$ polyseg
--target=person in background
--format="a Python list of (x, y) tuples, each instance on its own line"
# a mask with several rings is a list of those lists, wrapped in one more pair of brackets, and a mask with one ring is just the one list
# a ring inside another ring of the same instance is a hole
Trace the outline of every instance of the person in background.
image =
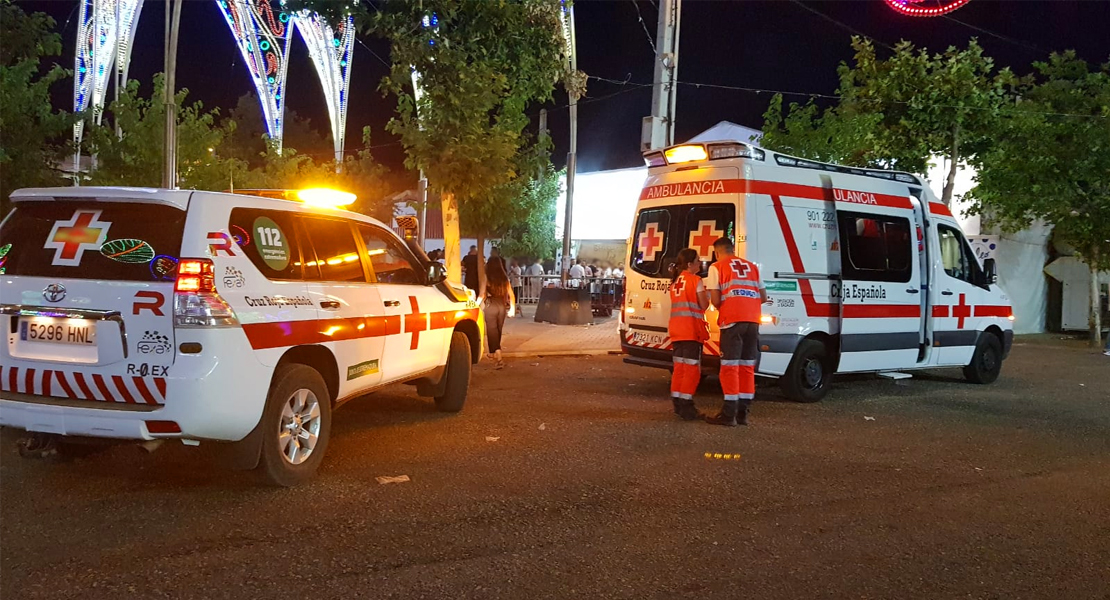
[(581, 284), (581, 280), (586, 276), (586, 272), (581, 261), (579, 260), (572, 265), (569, 270), (569, 279), (568, 283), (572, 286), (576, 287)]
[(542, 284), (542, 277), (544, 274), (544, 268), (540, 259), (537, 257), (532, 265), (528, 267), (525, 274), (527, 278), (527, 283), (529, 290), (529, 297), (538, 301)]
[(624, 274), (623, 270), (619, 265), (612, 270), (612, 277), (616, 278), (620, 278), (624, 276)]
[(1108, 334), (1107, 337), (1106, 345), (1105, 345), (1103, 354), (1106, 356), (1110, 356), (1110, 334)]
[(478, 291), (479, 285), (479, 274), (478, 270), (479, 266), (477, 248), (475, 245), (471, 245), (468, 254), (462, 258), (461, 263), (464, 273), (464, 284), (467, 288)]
[[(510, 284), (513, 290), (513, 293), (518, 302), (522, 296), (523, 286), (522, 276), (523, 272), (516, 259), (512, 259), (510, 263), (509, 272), (508, 270)], [(517, 310), (515, 316), (519, 317), (523, 317), (523, 311)]]
[(671, 305), (668, 332), (673, 348), (673, 367), (670, 390), (675, 414), (687, 422), (701, 417), (695, 406), (693, 400), (701, 375), (701, 355), (704, 342), (709, 339), (708, 325), (705, 319), (705, 311), (711, 301), (702, 280), (698, 275), (701, 265), (698, 252), (690, 248), (679, 251), (676, 262), (671, 268), (672, 281), (669, 291)]
[(499, 257), (491, 257), (486, 264), (486, 280), (478, 295), (479, 302), (482, 304), (486, 326), (486, 333), (490, 358), (496, 360), (496, 369), (501, 370), (504, 366), (501, 348), (501, 341), (506, 317), (514, 312), (516, 300), (515, 296), (502, 262)]
[(491, 256), (499, 259), (502, 263), (504, 269), (508, 274), (508, 264), (505, 258), (501, 254), (499, 248), (493, 247), (491, 250)]
[(607, 262), (602, 274), (602, 277), (607, 278), (613, 278), (613, 268)]
[(440, 249), (436, 251), (437, 253), (436, 261), (445, 266), (445, 249)]
[(750, 408), (755, 392), (755, 367), (759, 354), (759, 326), (762, 304), (769, 301), (756, 264), (735, 255), (734, 244), (728, 237), (721, 237), (713, 245), (718, 260), (709, 269), (704, 285), (710, 292), (712, 304), (717, 308), (721, 351), (720, 381), (724, 395), (724, 405), (717, 415), (706, 419), (707, 423), (728, 426), (747, 425)]

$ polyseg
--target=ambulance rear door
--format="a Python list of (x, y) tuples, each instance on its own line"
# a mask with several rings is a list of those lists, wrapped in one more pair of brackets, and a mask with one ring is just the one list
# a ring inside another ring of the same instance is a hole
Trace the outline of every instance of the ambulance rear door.
[(841, 250), (841, 354), (838, 372), (871, 371), (905, 368), (918, 364), (922, 341), (922, 271), (916, 232), (921, 224), (920, 210), (915, 210), (916, 200), (910, 197), (834, 187), (831, 191), (835, 203)]

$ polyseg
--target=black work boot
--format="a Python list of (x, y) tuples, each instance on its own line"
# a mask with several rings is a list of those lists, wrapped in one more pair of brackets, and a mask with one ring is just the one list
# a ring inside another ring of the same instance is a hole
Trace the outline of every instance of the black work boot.
[(736, 419), (738, 406), (738, 401), (725, 401), (720, 412), (715, 417), (706, 417), (706, 423), (733, 427), (737, 425)]
[(692, 399), (675, 398), (674, 401), (676, 414), (686, 421), (690, 421), (698, 419), (703, 416), (697, 409)]
[(750, 412), (751, 400), (744, 400), (746, 401), (741, 401), (736, 419), (737, 424), (747, 426), (748, 424), (748, 419)]

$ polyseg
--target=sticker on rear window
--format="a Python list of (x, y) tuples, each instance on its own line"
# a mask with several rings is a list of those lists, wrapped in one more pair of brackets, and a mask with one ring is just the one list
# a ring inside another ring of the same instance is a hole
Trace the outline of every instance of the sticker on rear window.
[(51, 265), (66, 266), (79, 266), (85, 250), (99, 250), (105, 242), (111, 222), (100, 222), (99, 218), (102, 211), (80, 210), (75, 211), (71, 219), (55, 221), (43, 248), (56, 250)]
[(137, 239), (118, 239), (109, 241), (101, 246), (100, 251), (105, 257), (119, 262), (128, 263), (144, 264), (149, 262), (155, 257), (155, 253), (150, 244), (143, 240)]
[(255, 219), (252, 228), (255, 235), (254, 239), (255, 245), (262, 259), (268, 266), (276, 271), (282, 271), (289, 265), (289, 244), (283, 231), (271, 218), (261, 216)]

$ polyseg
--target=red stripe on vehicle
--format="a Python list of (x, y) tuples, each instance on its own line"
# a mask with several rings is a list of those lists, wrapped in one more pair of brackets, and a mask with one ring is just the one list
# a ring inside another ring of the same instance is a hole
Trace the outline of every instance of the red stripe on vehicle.
[[(772, 201), (787, 247), (793, 270), (797, 273), (805, 273), (805, 268), (780, 198), (776, 195), (772, 195)], [(811, 317), (835, 317), (840, 315), (836, 303), (824, 303), (816, 301), (810, 280), (801, 279), (799, 283), (807, 315)]]
[(140, 393), (146, 404), (159, 404), (150, 391), (142, 377), (133, 377), (133, 382)]
[(50, 370), (44, 370), (42, 380), (42, 396), (51, 396), (51, 377), (53, 372)]
[(9, 370), (8, 384), (5, 390), (12, 392), (18, 392), (18, 367), (10, 367)]
[(30, 394), (35, 394), (34, 378), (35, 374), (35, 369), (27, 369), (25, 377), (25, 393)]
[(843, 317), (848, 318), (919, 318), (921, 314), (919, 305), (901, 305), (843, 304)]
[(838, 188), (827, 188), (798, 184), (767, 181), (747, 181), (746, 193), (815, 200), (826, 202), (836, 202), (837, 192), (843, 197), (852, 194), (859, 194), (874, 202), (857, 202), (841, 200), (842, 204), (858, 204), (862, 206), (881, 206), (893, 208), (910, 209), (912, 206), (908, 197)]
[(59, 371), (54, 371), (54, 374), (57, 378), (60, 385), (65, 393), (65, 397), (73, 399), (78, 398), (69, 384), (63, 372)]
[(93, 394), (86, 381), (83, 374), (79, 372), (74, 373), (75, 380), (80, 390), (84, 395), (83, 399), (96, 400), (95, 394)]
[(109, 390), (103, 378), (100, 374), (93, 374), (92, 377), (95, 384), (104, 397), (105, 401), (114, 402), (116, 401), (115, 397)]
[(158, 390), (161, 397), (160, 401), (164, 402), (166, 398), (166, 380), (163, 378), (155, 378), (154, 382)]
[[(426, 313), (405, 315), (393, 315), (246, 324), (242, 326), (253, 349), (265, 349), (394, 335), (403, 333), (402, 323), (406, 323), (405, 332), (410, 334), (415, 327), (422, 331), (428, 329), (425, 325)], [(477, 319), (478, 308), (444, 311), (431, 313), (431, 329), (451, 328), (466, 318)]]
[(932, 308), (932, 317), (949, 317), (949, 305), (937, 305)]
[(723, 179), (719, 180), (705, 180), (673, 183), (644, 187), (641, 192), (640, 200), (652, 200), (685, 196), (707, 195), (731, 193), (740, 193), (744, 191), (744, 180), (738, 179)]
[(1009, 317), (1012, 313), (1012, 309), (1010, 306), (1000, 305), (977, 305), (973, 307), (975, 317)]
[(952, 213), (948, 206), (947, 206), (942, 203), (934, 202), (929, 202), (929, 211), (934, 214), (937, 214), (950, 217), (954, 217)]
[(112, 380), (122, 396), (127, 403), (136, 403), (135, 399), (132, 396), (121, 376), (115, 375), (117, 376), (112, 376)]

